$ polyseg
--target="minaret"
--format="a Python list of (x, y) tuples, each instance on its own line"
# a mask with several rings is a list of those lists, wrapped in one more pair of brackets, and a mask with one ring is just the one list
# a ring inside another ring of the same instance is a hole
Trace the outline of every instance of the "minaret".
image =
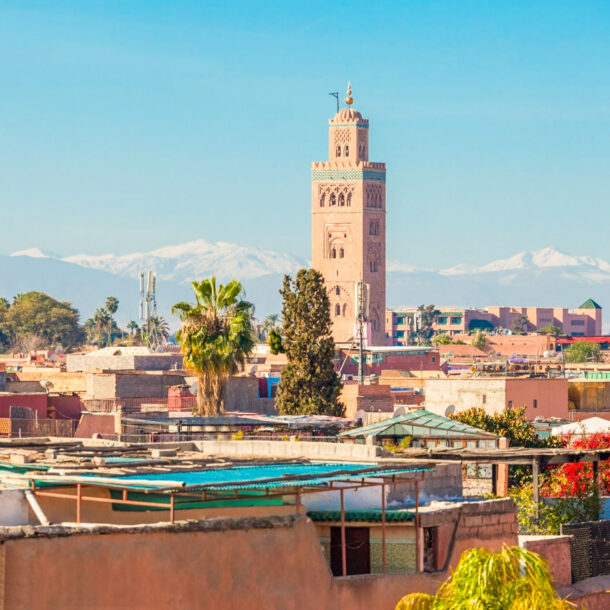
[(346, 104), (329, 122), (329, 161), (312, 163), (312, 266), (323, 274), (331, 303), (331, 317), (335, 342), (339, 345), (351, 344), (356, 334), (356, 284), (362, 280), (370, 286), (370, 295), (368, 321), (365, 328), (367, 345), (385, 345), (385, 331), (384, 327), (386, 295), (385, 277), (386, 273), (385, 257), (386, 223), (385, 191), (386, 173), (385, 163), (369, 162), (369, 121), (353, 108), (352, 85), (348, 84)]

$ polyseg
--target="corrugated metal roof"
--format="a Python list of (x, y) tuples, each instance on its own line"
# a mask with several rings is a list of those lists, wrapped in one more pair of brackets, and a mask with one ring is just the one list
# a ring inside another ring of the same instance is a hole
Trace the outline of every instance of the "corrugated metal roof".
[(496, 435), (423, 409), (419, 409), (409, 413), (373, 424), (340, 433), (340, 437), (354, 438), (370, 436), (410, 436), (414, 438), (422, 437), (431, 438), (472, 438), (497, 439)]
[[(345, 511), (345, 520), (349, 522), (357, 522), (361, 521), (374, 522), (382, 522), (382, 513), (381, 509), (371, 509), (369, 510), (351, 510)], [(337, 522), (341, 521), (341, 512), (336, 510), (315, 510), (306, 512), (313, 521), (322, 522)], [(386, 511), (386, 522), (390, 523), (395, 522), (410, 522), (414, 520), (415, 512), (408, 509), (390, 509)]]

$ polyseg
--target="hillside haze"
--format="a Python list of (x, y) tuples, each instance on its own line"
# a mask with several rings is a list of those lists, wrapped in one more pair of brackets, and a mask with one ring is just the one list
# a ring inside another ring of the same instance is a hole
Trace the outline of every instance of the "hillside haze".
[[(84, 320), (110, 295), (117, 296), (121, 302), (117, 318), (121, 324), (138, 317), (138, 274), (145, 269), (155, 270), (159, 274), (158, 292), (159, 312), (176, 326), (177, 320), (170, 315), (171, 304), (191, 297), (190, 281), (215, 274), (222, 281), (237, 278), (244, 284), (248, 300), (254, 302), (258, 318), (281, 309), (279, 290), (283, 275), (308, 265), (307, 261), (282, 253), (223, 242), (214, 243), (199, 240), (145, 252), (122, 255), (109, 254), (96, 256), (84, 254), (62, 257), (33, 248), (0, 258), (0, 295), (9, 298), (20, 292), (41, 290), (59, 299), (72, 302), (79, 310)], [(551, 247), (535, 251), (522, 251), (508, 258), (491, 261), (480, 266), (459, 264), (440, 270), (419, 269), (402, 262), (388, 261), (387, 302), (390, 307), (411, 306), (426, 303), (461, 306), (518, 305), (574, 308), (591, 296), (603, 306), (610, 302), (610, 264), (602, 259), (585, 256), (573, 256)]]

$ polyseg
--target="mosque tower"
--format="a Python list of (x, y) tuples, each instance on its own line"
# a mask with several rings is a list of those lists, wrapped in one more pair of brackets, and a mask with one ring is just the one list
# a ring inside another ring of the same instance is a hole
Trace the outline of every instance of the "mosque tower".
[(357, 336), (357, 284), (361, 281), (369, 285), (368, 318), (364, 328), (367, 346), (385, 345), (386, 268), (386, 172), (385, 163), (369, 162), (369, 121), (353, 108), (351, 85), (348, 85), (346, 104), (329, 122), (329, 161), (312, 163), (312, 266), (323, 274), (329, 295), (334, 339), (338, 345), (350, 344)]

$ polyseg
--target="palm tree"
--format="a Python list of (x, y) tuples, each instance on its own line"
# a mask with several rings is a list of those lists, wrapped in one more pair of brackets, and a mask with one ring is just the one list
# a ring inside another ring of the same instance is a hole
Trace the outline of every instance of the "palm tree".
[(97, 331), (98, 346), (102, 346), (102, 330), (108, 326), (108, 322), (110, 318), (108, 311), (104, 308), (98, 308), (95, 312), (93, 318)]
[(112, 296), (108, 296), (106, 300), (105, 307), (109, 315), (109, 328), (108, 335), (109, 343), (112, 343), (113, 316), (118, 309), (119, 301), (116, 297)]
[(537, 554), (518, 547), (510, 547), (503, 545), (502, 551), (495, 553), (485, 548), (472, 548), (463, 553), (455, 570), (450, 578), (442, 584), (436, 595), (414, 593), (401, 598), (395, 610), (447, 610), (461, 608), (490, 608), (517, 610), (561, 610), (575, 607), (573, 603), (560, 599), (556, 594), (548, 568), (544, 559)]
[(225, 285), (215, 283), (217, 278), (213, 277), (192, 284), (196, 299), (196, 304), (181, 302), (172, 307), (172, 313), (180, 315), (182, 325), (175, 338), (180, 342), (186, 368), (196, 374), (198, 379), (197, 406), (194, 411), (196, 415), (217, 416), (224, 412), (223, 396), (227, 380), (243, 366), (254, 345), (254, 335), (252, 329), (253, 305), (242, 299), (242, 284), (234, 279)]
[(166, 342), (169, 338), (170, 333), (168, 324), (162, 316), (152, 316), (143, 324), (142, 329), (143, 339), (147, 341), (149, 347), (154, 347), (161, 343)]
[(140, 329), (137, 323), (133, 320), (132, 320), (128, 322), (127, 327), (130, 332), (131, 335), (133, 336), (136, 331)]
[(263, 329), (267, 338), (269, 333), (272, 329), (277, 330), (281, 323), (281, 318), (280, 314), (276, 313), (268, 314), (263, 322)]
[(94, 338), (94, 330), (96, 326), (96, 322), (91, 318), (90, 318), (85, 321), (83, 326), (85, 330), (87, 338), (87, 343), (92, 343)]

